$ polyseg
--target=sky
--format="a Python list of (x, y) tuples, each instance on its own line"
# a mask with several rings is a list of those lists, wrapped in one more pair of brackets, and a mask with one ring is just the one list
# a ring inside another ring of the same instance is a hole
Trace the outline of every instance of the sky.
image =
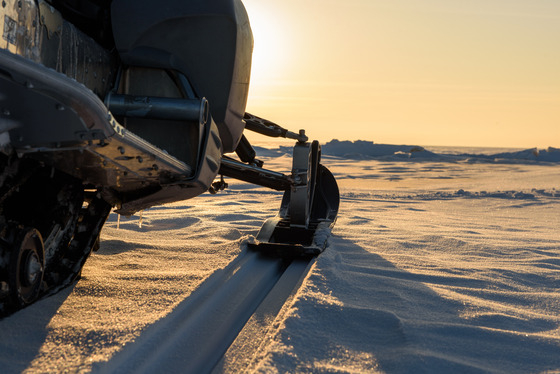
[(332, 139), (347, 140), (369, 140), (378, 143), (431, 145), (539, 148), (560, 146), (560, 0), (343, 0), (243, 0), (250, 18), (254, 39), (252, 75), (247, 111), (295, 130), (305, 128), (310, 137), (324, 142)]

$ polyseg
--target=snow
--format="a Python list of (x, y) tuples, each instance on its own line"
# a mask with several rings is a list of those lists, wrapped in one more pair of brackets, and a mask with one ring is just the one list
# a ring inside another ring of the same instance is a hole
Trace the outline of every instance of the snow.
[[(262, 373), (305, 372), (353, 373), (362, 372), (474, 372), (515, 373), (560, 371), (560, 149), (551, 147), (544, 150), (471, 150), (337, 141), (323, 145), (323, 163), (335, 174), (341, 191), (341, 205), (338, 219), (326, 251), (318, 258), (311, 272), (274, 327), (266, 344), (259, 349), (248, 371)], [(138, 216), (122, 217), (117, 230), (117, 215), (112, 215), (102, 233), (101, 249), (88, 260), (78, 284), (0, 321), (0, 366), (3, 372), (94, 372), (159, 320), (167, 318), (211, 274), (236, 259), (244, 242), (254, 237), (265, 219), (275, 215), (280, 203), (281, 193), (230, 180), (230, 189), (216, 195), (205, 194), (195, 199), (143, 211), (141, 228)], [(290, 166), (289, 147), (258, 149), (268, 169), (288, 172)]]

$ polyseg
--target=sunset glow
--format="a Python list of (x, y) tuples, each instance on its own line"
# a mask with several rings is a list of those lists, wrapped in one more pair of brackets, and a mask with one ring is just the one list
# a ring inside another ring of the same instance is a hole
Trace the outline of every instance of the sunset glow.
[(305, 128), (312, 137), (325, 141), (335, 138), (352, 140), (363, 139), (383, 143), (410, 143), (428, 145), (531, 147), (560, 146), (560, 2), (549, 0), (522, 1), (514, 0), (454, 2), (441, 0), (395, 0), (390, 2), (377, 0), (320, 1), (308, 0), (244, 0), (251, 22), (255, 40), (253, 70), (248, 111), (295, 129)]

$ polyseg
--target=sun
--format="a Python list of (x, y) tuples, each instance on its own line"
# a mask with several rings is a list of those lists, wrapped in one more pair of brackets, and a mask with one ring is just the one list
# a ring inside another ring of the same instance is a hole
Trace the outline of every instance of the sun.
[(290, 48), (289, 37), (290, 33), (287, 26), (281, 23), (283, 16), (274, 13), (281, 4), (268, 4), (262, 0), (245, 0), (243, 2), (248, 14), (254, 40), (254, 45), (252, 58), (251, 81), (251, 85), (259, 85), (286, 75), (289, 62)]

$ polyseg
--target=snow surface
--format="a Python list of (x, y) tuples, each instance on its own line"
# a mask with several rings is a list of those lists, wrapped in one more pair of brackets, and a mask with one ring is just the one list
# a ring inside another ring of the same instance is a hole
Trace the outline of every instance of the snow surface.
[[(342, 195), (339, 217), (326, 252), (320, 256), (302, 286), (250, 366), (248, 371), (262, 373), (307, 372), (349, 373), (364, 372), (410, 373), (435, 372), (474, 372), (519, 373), (560, 371), (560, 162), (560, 149), (463, 152), (429, 147), (378, 145), (370, 142), (331, 142), (323, 146), (323, 162), (337, 178)], [(130, 218), (111, 216), (103, 231), (101, 249), (88, 260), (81, 280), (74, 286), (0, 321), (0, 372), (94, 372), (125, 345), (134, 341), (147, 327), (167, 316), (216, 270), (224, 267), (236, 257), (244, 240), (256, 235), (265, 219), (276, 214), (282, 194), (229, 179), (230, 189), (215, 196), (206, 194), (192, 200), (150, 209)], [(288, 147), (258, 150), (269, 169), (289, 172), (291, 158)]]

